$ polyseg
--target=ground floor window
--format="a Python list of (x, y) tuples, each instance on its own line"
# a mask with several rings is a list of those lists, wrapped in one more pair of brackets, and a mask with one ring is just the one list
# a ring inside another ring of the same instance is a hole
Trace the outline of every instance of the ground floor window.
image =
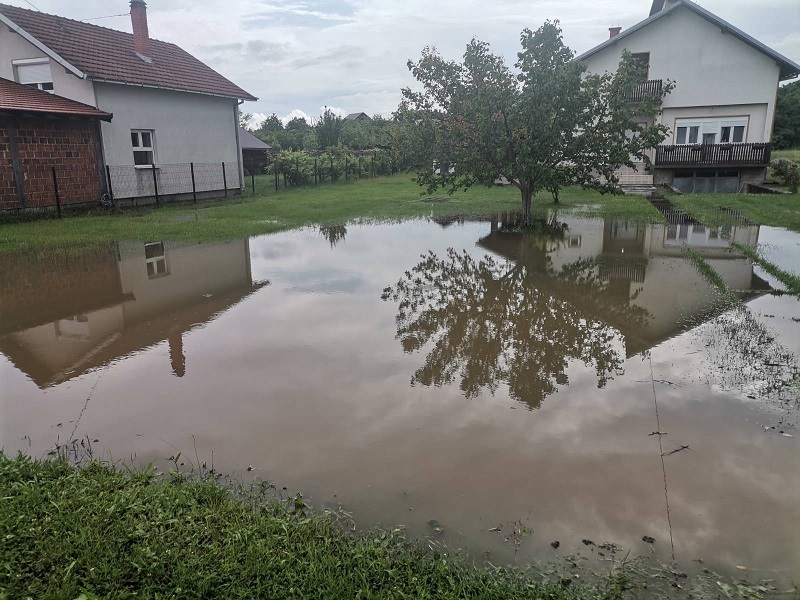
[(737, 193), (739, 188), (739, 183), (740, 175), (738, 170), (716, 170), (707, 169), (703, 170), (678, 170), (674, 172), (673, 179), (673, 186), (683, 193)]
[(133, 151), (134, 165), (140, 166), (155, 165), (155, 136), (153, 130), (131, 130), (131, 139)]

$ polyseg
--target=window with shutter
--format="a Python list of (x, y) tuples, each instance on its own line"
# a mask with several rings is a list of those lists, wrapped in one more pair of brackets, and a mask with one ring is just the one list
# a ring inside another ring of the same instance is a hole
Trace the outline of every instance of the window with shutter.
[(53, 93), (54, 88), (49, 60), (44, 59), (39, 61), (32, 61), (28, 60), (15, 62), (15, 66), (17, 74), (17, 81), (22, 84)]

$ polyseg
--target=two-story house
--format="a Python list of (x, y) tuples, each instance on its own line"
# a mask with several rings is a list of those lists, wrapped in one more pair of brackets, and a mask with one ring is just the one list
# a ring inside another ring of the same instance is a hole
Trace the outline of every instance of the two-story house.
[(666, 98), (658, 122), (668, 126), (670, 133), (664, 144), (652, 151), (653, 170), (651, 175), (642, 175), (643, 169), (632, 180), (643, 184), (642, 176), (652, 184), (668, 184), (685, 193), (742, 191), (749, 184), (763, 183), (770, 157), (772, 130), (779, 82), (800, 76), (800, 66), (690, 0), (653, 0), (649, 17), (625, 30), (610, 28), (610, 38), (578, 57), (592, 73), (614, 72), (625, 48), (648, 69), (648, 82), (640, 88), (641, 93), (659, 89), (667, 79), (674, 81), (676, 86)]
[[(113, 119), (101, 124), (102, 154), (112, 192), (118, 199), (151, 196), (158, 188), (162, 195), (180, 195), (195, 189), (209, 193), (239, 189), (244, 185), (239, 132), (239, 104), (256, 98), (174, 44), (151, 39), (148, 30), (146, 3), (142, 0), (129, 0), (133, 34), (0, 3), (0, 78), (37, 88), (113, 114)], [(196, 166), (192, 174), (189, 168), (191, 162)]]

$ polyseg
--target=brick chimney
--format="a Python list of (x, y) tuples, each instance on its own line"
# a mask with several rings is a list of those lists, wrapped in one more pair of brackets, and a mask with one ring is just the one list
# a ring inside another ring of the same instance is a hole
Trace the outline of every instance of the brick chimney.
[(147, 6), (144, 0), (130, 0), (130, 13), (131, 17), (135, 51), (142, 59), (150, 59), (150, 49), (147, 16)]
[(609, 30), (609, 39), (616, 37), (621, 32), (622, 28), (623, 27), (610, 27)]

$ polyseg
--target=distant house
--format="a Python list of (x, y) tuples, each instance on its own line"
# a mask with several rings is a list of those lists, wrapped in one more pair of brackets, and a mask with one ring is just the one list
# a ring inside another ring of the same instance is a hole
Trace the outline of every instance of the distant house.
[(371, 121), (372, 119), (366, 113), (362, 112), (352, 113), (347, 115), (344, 120), (347, 121)]
[(0, 79), (0, 209), (37, 208), (56, 204), (55, 188), (56, 184), (64, 204), (94, 202), (105, 193), (105, 176), (103, 166), (99, 122), (110, 122), (113, 115), (87, 105), (4, 79)]
[(272, 148), (270, 145), (264, 142), (253, 134), (240, 126), (239, 133), (243, 164), (246, 173), (262, 172), (264, 168), (269, 162), (269, 154)]
[[(629, 50), (648, 70), (648, 81), (636, 93), (644, 94), (659, 90), (667, 78), (676, 81), (676, 87), (665, 99), (662, 113), (656, 121), (669, 127), (670, 134), (664, 144), (653, 151), (650, 157), (654, 164), (653, 174), (628, 175), (641, 184), (669, 184), (685, 192), (737, 192), (750, 183), (763, 183), (770, 156), (777, 87), (780, 82), (800, 75), (800, 66), (690, 0), (654, 0), (649, 17), (627, 29), (610, 28), (610, 38), (578, 57), (592, 73), (614, 72), (624, 49)], [(642, 119), (642, 124), (652, 124), (646, 119)]]
[(196, 163), (195, 174), (201, 192), (212, 194), (242, 188), (243, 171), (238, 130), (239, 103), (256, 98), (174, 44), (149, 38), (145, 0), (130, 0), (133, 34), (0, 3), (0, 77), (91, 106), (115, 115), (112, 122), (103, 122), (101, 130), (103, 161), (109, 167), (111, 191), (116, 198), (152, 197), (157, 185), (162, 195), (180, 196), (192, 190), (188, 163)]

